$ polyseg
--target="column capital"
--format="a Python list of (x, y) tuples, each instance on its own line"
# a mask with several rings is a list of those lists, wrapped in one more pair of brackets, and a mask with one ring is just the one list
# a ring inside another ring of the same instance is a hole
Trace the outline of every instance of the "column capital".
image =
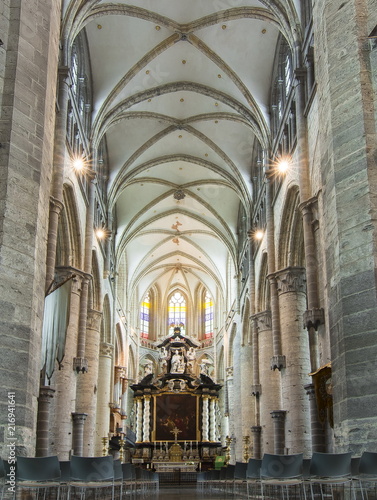
[(306, 392), (306, 393), (309, 397), (309, 399), (311, 399), (315, 398), (315, 387), (313, 383), (303, 386)]
[(49, 386), (41, 386), (39, 392), (38, 402), (50, 403), (52, 398), (54, 397), (55, 389), (54, 389)]
[(87, 373), (88, 371), (88, 362), (87, 358), (81, 357), (74, 357), (73, 360), (73, 370), (77, 372), (78, 373)]
[(283, 269), (276, 272), (275, 275), (277, 282), (277, 290), (279, 295), (290, 292), (297, 293), (301, 292), (306, 293), (306, 275), (305, 268), (301, 267), (290, 267)]
[(51, 195), (50, 198), (50, 210), (56, 212), (59, 216), (60, 214), (64, 208), (64, 203), (60, 200)]
[(313, 328), (317, 330), (319, 325), (325, 324), (324, 309), (322, 308), (312, 308), (312, 309), (305, 311), (303, 315), (303, 326), (308, 329)]
[(259, 397), (260, 396), (262, 392), (262, 388), (261, 384), (253, 384), (255, 385), (251, 385), (251, 395), (257, 397)]
[(275, 410), (270, 412), (271, 418), (279, 420), (284, 420), (286, 415), (286, 411), (284, 410)]
[(102, 318), (103, 314), (101, 311), (98, 311), (94, 309), (89, 309), (88, 312), (87, 321), (87, 325), (89, 329), (95, 329), (95, 330), (100, 326), (100, 322)]
[(227, 379), (233, 378), (233, 366), (229, 367), (226, 368), (226, 373)]
[(260, 434), (262, 430), (262, 427), (258, 425), (254, 426), (250, 426), (252, 427), (250, 428), (252, 433), (256, 434)]
[(115, 347), (111, 344), (105, 342), (101, 342), (100, 347), (100, 356), (107, 357), (111, 358), (113, 354), (114, 348)]
[(84, 424), (85, 421), (88, 415), (87, 413), (71, 412), (72, 419), (75, 423), (79, 423)]
[(270, 309), (265, 311), (254, 314), (249, 318), (254, 321), (258, 330), (258, 332), (269, 330), (271, 330), (272, 326), (272, 317)]
[(285, 355), (276, 355), (272, 356), (270, 361), (271, 365), (271, 370), (273, 370), (274, 371), (276, 369), (280, 370), (286, 367), (286, 359)]

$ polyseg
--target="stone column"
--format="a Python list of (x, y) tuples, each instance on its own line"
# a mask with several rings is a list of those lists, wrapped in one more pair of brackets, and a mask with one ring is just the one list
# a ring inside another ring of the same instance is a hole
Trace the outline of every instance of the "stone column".
[(252, 440), (252, 458), (258, 459), (262, 458), (261, 435), (262, 427), (258, 425), (259, 426), (251, 426)]
[(255, 328), (259, 338), (259, 352), (260, 374), (260, 390), (259, 401), (260, 409), (261, 443), (262, 453), (273, 453), (274, 447), (274, 432), (273, 423), (270, 416), (271, 412), (277, 408), (281, 408), (281, 373), (277, 370), (271, 371), (270, 361), (272, 360), (273, 349), (271, 311), (267, 310), (254, 315)]
[(51, 438), (50, 431), (50, 404), (55, 392), (53, 388), (46, 386), (41, 386), (40, 389), (38, 401), (37, 432), (36, 449), (36, 457), (50, 456), (50, 450), (49, 443)]
[(86, 413), (79, 413), (73, 412), (72, 415), (73, 426), (72, 427), (72, 444), (73, 454), (77, 456), (83, 456), (83, 445), (84, 429), (84, 425), (87, 415)]
[(309, 398), (310, 412), (311, 431), (312, 443), (312, 451), (321, 452), (326, 452), (325, 437), (325, 428), (321, 424), (319, 420), (317, 404), (315, 393), (315, 389), (314, 384), (309, 384), (304, 387)]
[(208, 434), (209, 428), (209, 396), (207, 395), (203, 395), (202, 398), (202, 441), (204, 442), (208, 442), (209, 440), (209, 432)]
[(274, 454), (285, 454), (285, 419), (286, 411), (282, 410), (276, 410), (271, 412), (271, 416), (273, 421), (274, 429)]
[(87, 335), (86, 352), (85, 356), (88, 361), (88, 373), (83, 377), (77, 377), (77, 393), (76, 412), (81, 413), (87, 413), (86, 423), (84, 427), (84, 441), (83, 456), (95, 456), (95, 444), (96, 442), (95, 433), (97, 406), (97, 387), (99, 362), (100, 327), (103, 313), (95, 310), (88, 311), (87, 328)]
[(282, 344), (284, 352), (288, 353), (286, 368), (282, 373), (282, 407), (287, 411), (286, 424), (286, 441), (285, 445), (289, 453), (303, 452), (310, 455), (311, 451), (309, 404), (305, 393), (304, 386), (309, 383), (310, 363), (309, 345), (307, 333), (303, 328), (301, 319), (306, 308), (306, 290), (305, 269), (298, 267), (290, 267), (275, 273), (278, 285), (281, 323)]
[(56, 394), (55, 401), (55, 417), (54, 421), (55, 447), (59, 460), (69, 460), (72, 443), (72, 413), (76, 411), (76, 391), (77, 375), (72, 369), (73, 360), (76, 354), (77, 344), (77, 338), (81, 284), (81, 278), (78, 274), (72, 280), (70, 304), (70, 317), (67, 331), (65, 355), (61, 369), (54, 373)]
[(143, 442), (150, 442), (150, 406), (151, 396), (147, 395), (145, 396), (144, 397), (144, 402), (143, 423)]
[(272, 326), (273, 354), (270, 363), (272, 370), (280, 370), (284, 368), (286, 360), (282, 350), (281, 329), (280, 321), (279, 302), (275, 272), (276, 268), (275, 255), (275, 229), (273, 209), (271, 178), (273, 179), (271, 172), (267, 171), (266, 174), (266, 206), (267, 228), (268, 271), (268, 278), (270, 286), (271, 325)]
[(109, 407), (111, 393), (112, 377), (112, 368), (113, 346), (110, 344), (103, 342), (100, 345), (100, 349), (98, 373), (97, 388), (97, 409), (96, 432), (96, 452), (99, 457), (101, 455), (102, 445), (101, 439), (106, 436), (108, 436), (110, 423), (110, 405)]
[(121, 381), (122, 386), (121, 405), (121, 414), (122, 418), (126, 418), (127, 414), (128, 402), (128, 382), (126, 376), (126, 370), (123, 366), (123, 369)]
[(136, 442), (142, 442), (143, 421), (143, 404), (142, 399), (143, 398), (140, 397), (136, 398), (136, 408), (137, 406), (136, 415)]

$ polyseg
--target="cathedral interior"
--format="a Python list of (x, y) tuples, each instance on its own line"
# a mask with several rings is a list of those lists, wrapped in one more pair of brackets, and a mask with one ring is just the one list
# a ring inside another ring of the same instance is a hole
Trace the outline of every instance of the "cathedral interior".
[(163, 472), (171, 462), (184, 462), (189, 470), (210, 470), (221, 455), (231, 464), (270, 454), (352, 452), (377, 451), (377, 134), (377, 0), (133, 0), (6, 0), (0, 4), (0, 323), (1, 327), (0, 376), (0, 456), (7, 458), (10, 435), (18, 456), (98, 457), (109, 452), (127, 461)]

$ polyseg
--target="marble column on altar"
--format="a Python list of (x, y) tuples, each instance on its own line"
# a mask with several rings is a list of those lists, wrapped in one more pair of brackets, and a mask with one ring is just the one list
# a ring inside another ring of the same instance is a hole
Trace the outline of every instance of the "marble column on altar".
[(207, 442), (209, 441), (209, 396), (205, 395), (203, 395), (202, 400), (203, 404), (202, 409), (202, 441)]
[(143, 422), (143, 442), (150, 442), (150, 406), (151, 396), (146, 395), (148, 396), (144, 396), (144, 403)]
[(142, 442), (143, 422), (143, 403), (142, 398), (138, 397), (139, 398), (136, 398), (137, 411), (136, 416), (136, 441), (138, 442)]

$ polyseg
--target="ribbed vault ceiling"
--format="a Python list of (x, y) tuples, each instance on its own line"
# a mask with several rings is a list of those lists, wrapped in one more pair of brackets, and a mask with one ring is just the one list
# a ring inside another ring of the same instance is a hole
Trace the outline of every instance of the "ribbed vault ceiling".
[[(151, 285), (158, 284), (163, 294), (175, 286), (184, 287), (190, 297), (201, 282), (215, 295), (225, 288), (228, 260), (237, 268), (237, 221), (241, 205), (250, 218), (252, 206), (251, 154), (257, 139), (263, 146), (269, 145), (269, 101), (273, 64), (279, 31), (290, 41), (290, 25), (297, 26), (292, 2), (241, 0), (136, 0), (132, 6), (126, 0), (115, 2), (90, 0), (66, 2), (64, 22), (65, 43), (67, 50), (77, 34), (85, 27), (88, 42), (93, 80), (93, 133), (91, 139), (94, 146), (106, 135), (110, 169), (108, 199), (117, 224), (116, 243), (117, 257), (125, 256), (128, 268), (126, 289), (135, 291), (139, 301)], [(185, 196), (178, 200), (177, 191)]]

